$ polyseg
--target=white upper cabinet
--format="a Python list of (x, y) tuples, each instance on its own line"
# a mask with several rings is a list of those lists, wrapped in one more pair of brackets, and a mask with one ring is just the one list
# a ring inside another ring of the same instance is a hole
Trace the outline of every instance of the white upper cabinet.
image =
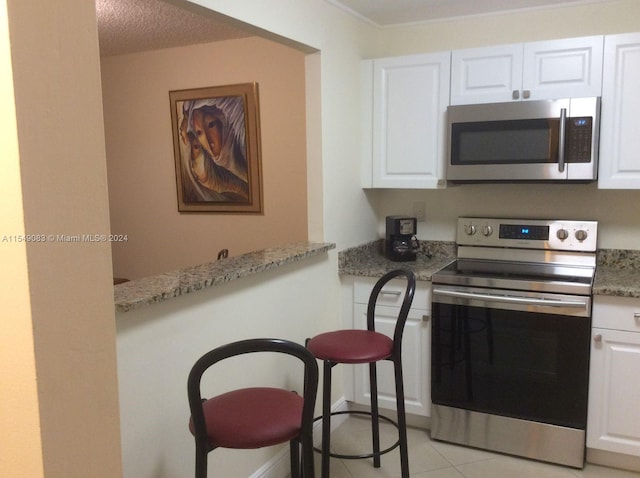
[(601, 113), (601, 128), (598, 187), (614, 189), (640, 189), (640, 130), (638, 116), (640, 109), (640, 33), (605, 36), (603, 87)]
[(602, 85), (603, 37), (598, 36), (576, 38), (458, 50), (452, 51), (451, 90), (451, 105), (552, 99), (571, 97), (601, 96)]
[(362, 182), (364, 188), (435, 188), (444, 186), (445, 134), (446, 109), (448, 105), (450, 78), (450, 52), (444, 52), (370, 60), (363, 62), (363, 95), (370, 94), (369, 99), (364, 98), (364, 160)]
[(518, 96), (522, 86), (522, 44), (458, 50), (453, 50), (451, 60), (451, 104), (454, 105), (512, 101), (513, 92), (517, 90)]

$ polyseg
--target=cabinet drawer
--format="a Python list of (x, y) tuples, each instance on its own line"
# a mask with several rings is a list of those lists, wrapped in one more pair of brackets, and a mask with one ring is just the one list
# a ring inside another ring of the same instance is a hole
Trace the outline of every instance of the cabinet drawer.
[(634, 298), (600, 296), (595, 296), (593, 308), (593, 327), (603, 328), (635, 332), (640, 332), (640, 299)]
[[(402, 302), (403, 293), (406, 287), (406, 282), (401, 279), (397, 280), (393, 280), (386, 285), (382, 290), (380, 294), (378, 304), (390, 306), (401, 306)], [(367, 304), (369, 299), (370, 293), (378, 279), (374, 278), (359, 278), (355, 281), (354, 288), (354, 303)], [(430, 310), (430, 292), (431, 282), (417, 281), (412, 308), (417, 309)]]

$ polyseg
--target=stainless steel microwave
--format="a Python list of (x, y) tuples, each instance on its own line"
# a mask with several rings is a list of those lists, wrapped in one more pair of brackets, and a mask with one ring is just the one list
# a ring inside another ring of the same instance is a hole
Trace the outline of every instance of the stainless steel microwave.
[(446, 180), (463, 182), (528, 181), (593, 181), (597, 179), (599, 136), (600, 97), (450, 106), (448, 110), (449, 154), (446, 172)]

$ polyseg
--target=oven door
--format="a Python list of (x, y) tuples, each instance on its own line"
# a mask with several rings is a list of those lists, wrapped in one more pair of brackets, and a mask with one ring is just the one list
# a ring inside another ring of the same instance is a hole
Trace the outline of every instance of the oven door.
[(591, 303), (590, 297), (463, 287), (434, 284), (432, 311), (432, 402), (436, 404), (489, 414), (556, 425), (584, 430), (586, 426)]

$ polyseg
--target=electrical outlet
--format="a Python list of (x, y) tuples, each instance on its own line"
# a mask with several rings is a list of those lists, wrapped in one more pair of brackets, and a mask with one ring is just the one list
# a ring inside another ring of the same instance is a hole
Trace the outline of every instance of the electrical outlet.
[(417, 221), (420, 222), (424, 222), (426, 218), (426, 206), (425, 202), (419, 201), (418, 202), (414, 202), (413, 207), (413, 214)]

